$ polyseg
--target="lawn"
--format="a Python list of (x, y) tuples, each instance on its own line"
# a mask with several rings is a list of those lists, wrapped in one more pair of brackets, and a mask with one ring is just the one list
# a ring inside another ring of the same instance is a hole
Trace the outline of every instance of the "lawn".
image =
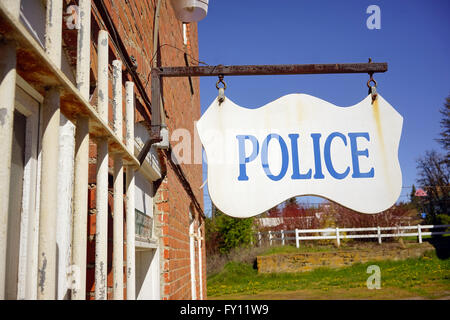
[[(258, 274), (251, 263), (228, 262), (222, 271), (208, 278), (208, 298), (213, 299), (357, 299), (378, 299), (421, 298), (429, 299), (440, 298), (448, 298), (450, 294), (450, 259), (440, 260), (434, 252), (429, 252), (420, 258), (397, 261), (379, 261), (371, 263), (357, 264), (350, 267), (338, 269), (321, 268), (310, 272), (294, 273)], [(369, 290), (366, 285), (366, 280), (371, 275), (366, 272), (368, 265), (377, 264), (381, 270), (381, 290)]]

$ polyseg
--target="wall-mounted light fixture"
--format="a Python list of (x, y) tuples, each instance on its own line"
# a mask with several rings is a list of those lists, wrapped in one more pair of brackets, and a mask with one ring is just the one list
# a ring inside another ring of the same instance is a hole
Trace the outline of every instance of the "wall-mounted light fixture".
[(171, 3), (176, 15), (177, 19), (183, 22), (196, 22), (201, 20), (206, 17), (208, 9), (208, 4), (209, 0), (171, 0)]

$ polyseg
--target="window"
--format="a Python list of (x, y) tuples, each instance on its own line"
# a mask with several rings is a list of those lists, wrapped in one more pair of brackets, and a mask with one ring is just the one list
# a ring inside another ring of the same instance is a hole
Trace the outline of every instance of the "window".
[(135, 177), (135, 201), (136, 219), (135, 223), (136, 227), (136, 240), (141, 241), (150, 242), (153, 236), (153, 188), (151, 183), (143, 176), (138, 172), (136, 172)]
[(139, 300), (156, 300), (160, 299), (159, 250), (154, 231), (153, 206), (153, 185), (146, 177), (139, 172), (135, 172), (135, 191), (136, 227), (136, 251), (135, 255), (136, 277), (136, 298)]

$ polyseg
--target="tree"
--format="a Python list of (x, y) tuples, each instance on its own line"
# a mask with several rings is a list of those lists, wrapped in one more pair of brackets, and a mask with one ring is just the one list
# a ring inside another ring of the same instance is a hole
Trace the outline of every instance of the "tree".
[(450, 163), (447, 157), (435, 151), (427, 151), (424, 156), (417, 160), (417, 166), (419, 178), (418, 181), (422, 189), (426, 191), (427, 195), (424, 199), (423, 203), (428, 214), (427, 222), (435, 224), (439, 224), (444, 223), (449, 220), (450, 211), (450, 190), (449, 186), (450, 176)]
[(417, 192), (415, 185), (413, 184), (409, 198), (410, 202), (407, 205), (412, 209), (419, 211), (418, 213), (424, 212), (423, 211), (423, 207), (421, 203), (421, 199), (420, 197), (416, 195), (416, 190)]
[(213, 217), (206, 217), (205, 224), (205, 236), (206, 254), (207, 256), (211, 256), (218, 253), (219, 251), (219, 245), (222, 241), (222, 238), (216, 227), (215, 220)]
[(281, 210), (279, 205), (276, 206), (268, 210), (266, 216), (271, 218), (278, 217), (282, 216), (282, 210)]
[(450, 157), (450, 96), (448, 96), (445, 103), (443, 107), (440, 111), (442, 118), (440, 122), (442, 132), (441, 130), (440, 134), (441, 138), (437, 139), (437, 140), (447, 152), (446, 157), (448, 161)]
[(412, 188), (410, 195), (410, 201), (413, 202), (415, 201), (416, 197), (415, 195), (416, 191), (415, 185), (413, 183)]
[(221, 254), (227, 254), (233, 248), (250, 245), (253, 237), (253, 218), (234, 218), (224, 214), (216, 208), (215, 217), (213, 221), (211, 218), (207, 225), (207, 238), (212, 244), (214, 243), (215, 248), (211, 247), (210, 251), (218, 250)]
[(303, 211), (301, 207), (294, 196), (286, 201), (284, 206), (282, 210), (281, 216), (286, 217), (296, 217), (301, 216), (304, 210)]
[(419, 178), (417, 181), (426, 192), (427, 196), (421, 201), (427, 213), (427, 222), (435, 224), (450, 224), (450, 189), (449, 187), (450, 173), (450, 96), (448, 96), (444, 105), (440, 111), (442, 118), (440, 122), (441, 130), (439, 139), (436, 139), (442, 146), (447, 154), (443, 155), (435, 151), (427, 151), (424, 156), (417, 160), (417, 166)]

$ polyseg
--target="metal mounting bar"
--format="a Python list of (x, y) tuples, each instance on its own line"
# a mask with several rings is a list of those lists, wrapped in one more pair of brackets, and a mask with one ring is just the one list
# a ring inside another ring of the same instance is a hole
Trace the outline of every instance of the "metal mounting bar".
[(168, 67), (158, 67), (152, 70), (162, 77), (213, 76), (223, 75), (228, 76), (261, 75), (284, 75), (307, 74), (326, 74), (357, 73), (382, 73), (388, 71), (388, 63), (370, 63), (357, 63), (335, 64), (300, 64), (278, 65), (248, 65), (226, 66), (221, 65), (215, 66), (190, 66)]
[(244, 65), (226, 66), (222, 65), (212, 66), (189, 66), (167, 67), (154, 67), (151, 72), (152, 86), (152, 111), (151, 136), (145, 144), (138, 157), (141, 166), (152, 145), (157, 142), (161, 141), (159, 134), (161, 124), (160, 113), (160, 99), (161, 77), (185, 77), (208, 76), (221, 76), (270, 75), (320, 74), (338, 74), (367, 73), (371, 75), (374, 73), (382, 73), (388, 71), (388, 65), (386, 62), (380, 63), (373, 63), (370, 59), (368, 63), (323, 64), (300, 64), (278, 65)]

